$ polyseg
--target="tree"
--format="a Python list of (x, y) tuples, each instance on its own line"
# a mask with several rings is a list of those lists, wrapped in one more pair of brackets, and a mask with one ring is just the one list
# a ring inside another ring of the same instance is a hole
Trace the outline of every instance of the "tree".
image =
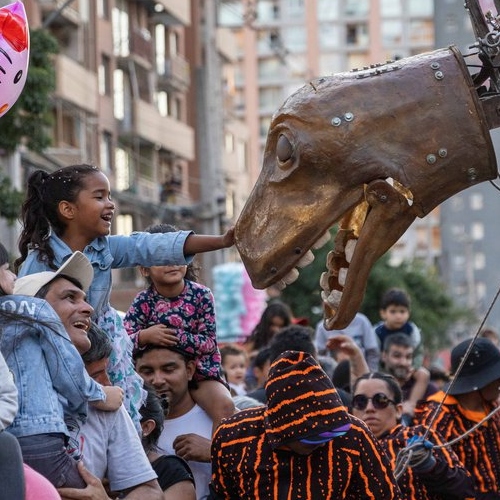
[[(404, 262), (396, 267), (389, 264), (389, 253), (379, 259), (373, 267), (368, 280), (366, 293), (361, 308), (373, 324), (379, 321), (379, 304), (382, 294), (391, 287), (397, 287), (405, 289), (412, 299), (411, 318), (422, 330), (424, 347), (433, 352), (449, 345), (448, 331), (451, 326), (459, 320), (473, 322), (473, 312), (457, 308), (434, 270), (426, 267), (418, 261)], [(308, 318), (311, 325), (315, 325), (322, 317), (321, 301), (319, 281), (320, 276), (326, 269), (326, 257), (332, 246), (328, 244), (315, 252), (315, 260), (311, 265), (301, 271), (298, 280), (284, 290), (281, 298), (290, 305), (295, 316)]]
[(24, 197), (23, 193), (17, 190), (12, 187), (10, 179), (7, 177), (0, 175), (0, 217), (6, 218), (9, 224), (13, 223), (19, 215), (22, 202)]
[(14, 152), (23, 141), (26, 147), (36, 152), (40, 152), (50, 145), (51, 140), (46, 128), (52, 124), (50, 95), (54, 92), (56, 80), (52, 55), (58, 52), (57, 40), (44, 29), (30, 30), (30, 60), (26, 82), (24, 89), (14, 106), (0, 120), (0, 148), (6, 155)]

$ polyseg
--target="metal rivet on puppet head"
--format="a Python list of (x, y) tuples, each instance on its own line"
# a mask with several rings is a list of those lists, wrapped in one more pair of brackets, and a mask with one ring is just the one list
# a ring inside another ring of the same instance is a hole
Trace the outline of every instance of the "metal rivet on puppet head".
[(437, 62), (433, 62), (434, 63), (431, 63), (430, 67), (432, 68), (430, 69), (436, 70), (440, 68), (440, 64)]
[(333, 119), (332, 117), (331, 123), (333, 126), (337, 127), (341, 125), (341, 119), (338, 117), (334, 117)]
[(354, 118), (354, 114), (351, 112), (346, 112), (344, 115), (344, 117), (345, 121), (349, 122), (353, 120)]
[(277, 273), (277, 269), (276, 267), (272, 267), (270, 270), (271, 274), (275, 274)]
[(443, 148), (441, 148), (438, 150), (438, 154), (441, 158), (445, 158), (447, 155), (447, 149)]
[(475, 181), (477, 177), (477, 172), (475, 168), (470, 168), (467, 170), (467, 174), (469, 178), (471, 181)]
[(436, 156), (433, 154), (429, 154), (428, 156), (427, 154), (426, 160), (428, 164), (434, 164), (436, 161)]
[(436, 71), (434, 75), (437, 80), (442, 80), (444, 77), (444, 75), (442, 71)]

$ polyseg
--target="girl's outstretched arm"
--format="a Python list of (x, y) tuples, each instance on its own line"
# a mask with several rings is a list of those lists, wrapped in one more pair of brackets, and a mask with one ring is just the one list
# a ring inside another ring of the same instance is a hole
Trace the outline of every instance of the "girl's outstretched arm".
[(222, 235), (206, 235), (192, 234), (187, 237), (184, 246), (184, 255), (192, 255), (221, 249), (230, 247), (234, 245), (234, 227), (232, 227)]

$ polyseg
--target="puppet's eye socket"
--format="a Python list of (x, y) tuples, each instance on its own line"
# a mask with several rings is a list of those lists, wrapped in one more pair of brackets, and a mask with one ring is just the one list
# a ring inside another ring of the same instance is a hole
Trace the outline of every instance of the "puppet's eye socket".
[(280, 135), (277, 142), (276, 148), (276, 152), (278, 160), (283, 163), (288, 161), (292, 157), (293, 149), (292, 145), (286, 136)]

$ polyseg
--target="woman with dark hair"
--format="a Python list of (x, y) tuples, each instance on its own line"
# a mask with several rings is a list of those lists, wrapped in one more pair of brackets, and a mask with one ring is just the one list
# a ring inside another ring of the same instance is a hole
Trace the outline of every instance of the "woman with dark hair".
[(175, 500), (179, 499), (188, 500), (196, 500), (196, 495), (194, 479), (188, 464), (182, 458), (175, 455), (163, 455), (157, 447), (157, 443), (163, 429), (164, 413), (168, 411), (168, 404), (166, 399), (162, 400), (155, 394), (154, 389), (146, 385), (145, 388), (148, 394), (145, 402), (140, 409), (142, 433), (142, 441), (144, 449), (152, 466), (158, 477), (158, 481), (163, 492), (165, 500)]
[(433, 430), (428, 431), (429, 441), (422, 439), (427, 430), (424, 426), (405, 427), (400, 423), (402, 412), (402, 394), (400, 386), (393, 376), (377, 372), (361, 375), (353, 384), (352, 414), (364, 421), (377, 438), (389, 457), (395, 471), (399, 468), (398, 459), (402, 450), (409, 452), (408, 468), (402, 470), (398, 482), (404, 500), (445, 500), (475, 498), (473, 480), (458, 459), (454, 452), (445, 448), (436, 448), (432, 446), (444, 444), (441, 436)]
[(259, 321), (246, 341), (245, 346), (248, 352), (251, 353), (258, 351), (263, 347), (267, 347), (275, 334), (283, 328), (292, 324), (293, 316), (291, 309), (288, 305), (280, 301), (273, 300), (266, 308), (263, 312)]

